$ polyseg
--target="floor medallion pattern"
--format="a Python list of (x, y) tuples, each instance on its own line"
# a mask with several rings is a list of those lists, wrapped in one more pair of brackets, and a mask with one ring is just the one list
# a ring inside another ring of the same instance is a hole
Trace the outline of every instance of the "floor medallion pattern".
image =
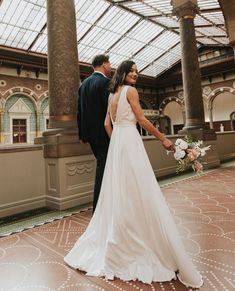
[[(235, 165), (224, 168), (220, 168), (205, 175), (163, 186), (163, 192), (176, 222), (186, 248), (194, 263), (203, 276), (205, 285), (199, 290), (206, 291), (230, 291), (235, 290)], [(0, 238), (0, 291), (16, 290), (25, 291), (50, 291), (61, 290), (73, 291), (77, 290), (82, 291), (105, 290), (109, 291), (120, 290), (125, 291), (129, 290), (136, 291), (175, 291), (194, 290), (191, 288), (187, 288), (177, 280), (169, 283), (157, 283), (150, 285), (146, 285), (139, 282), (123, 282), (117, 279), (110, 281), (101, 278), (87, 277), (84, 273), (72, 269), (66, 266), (63, 261), (64, 255), (70, 250), (74, 243), (84, 231), (91, 217), (91, 209), (16, 234)]]

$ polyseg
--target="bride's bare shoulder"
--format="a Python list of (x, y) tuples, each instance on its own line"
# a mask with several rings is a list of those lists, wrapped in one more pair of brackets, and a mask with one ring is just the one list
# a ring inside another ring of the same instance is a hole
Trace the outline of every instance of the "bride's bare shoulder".
[(130, 99), (135, 98), (139, 98), (138, 92), (136, 88), (131, 86), (128, 86), (127, 93), (127, 98)]

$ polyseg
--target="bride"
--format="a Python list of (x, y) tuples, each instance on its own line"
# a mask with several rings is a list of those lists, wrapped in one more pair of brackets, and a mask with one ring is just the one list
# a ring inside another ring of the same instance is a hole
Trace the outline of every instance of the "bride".
[(175, 224), (156, 179), (143, 144), (142, 140), (136, 127), (137, 122), (150, 133), (160, 140), (166, 149), (174, 150), (174, 145), (146, 119), (140, 106), (138, 92), (133, 86), (137, 82), (138, 73), (136, 65), (133, 61), (124, 61), (118, 67), (111, 82), (111, 91), (105, 123), (105, 127), (110, 139), (110, 143), (100, 194), (96, 210), (86, 230), (63, 260), (72, 267), (86, 272), (90, 276), (103, 276), (111, 281), (115, 277), (125, 281), (130, 280), (139, 280), (146, 283), (170, 281), (177, 278), (187, 286), (198, 288), (203, 284), (201, 276), (192, 263), (185, 250), (178, 233)]

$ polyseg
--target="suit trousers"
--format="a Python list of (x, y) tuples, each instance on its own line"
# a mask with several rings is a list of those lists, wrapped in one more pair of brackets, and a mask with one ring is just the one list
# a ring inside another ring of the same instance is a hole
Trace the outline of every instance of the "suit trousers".
[(108, 151), (109, 144), (102, 145), (98, 144), (90, 143), (91, 148), (96, 159), (96, 172), (94, 189), (93, 200), (93, 213), (94, 213), (98, 200), (101, 187), (102, 183), (103, 175), (105, 167), (106, 160)]

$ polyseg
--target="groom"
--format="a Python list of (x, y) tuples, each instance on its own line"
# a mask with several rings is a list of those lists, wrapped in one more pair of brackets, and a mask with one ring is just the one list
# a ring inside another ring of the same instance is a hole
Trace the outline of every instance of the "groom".
[(107, 110), (109, 93), (108, 88), (110, 79), (108, 78), (111, 72), (111, 65), (109, 61), (109, 56), (100, 54), (94, 57), (92, 61), (92, 65), (94, 69), (94, 73), (91, 76), (84, 80), (79, 90), (78, 103), (78, 113), (77, 117), (78, 121), (79, 137), (84, 143), (88, 142), (90, 145), (96, 160), (96, 172), (93, 201), (93, 213), (94, 213), (98, 199), (101, 186), (105, 166), (109, 143), (109, 138), (104, 127), (104, 122)]

